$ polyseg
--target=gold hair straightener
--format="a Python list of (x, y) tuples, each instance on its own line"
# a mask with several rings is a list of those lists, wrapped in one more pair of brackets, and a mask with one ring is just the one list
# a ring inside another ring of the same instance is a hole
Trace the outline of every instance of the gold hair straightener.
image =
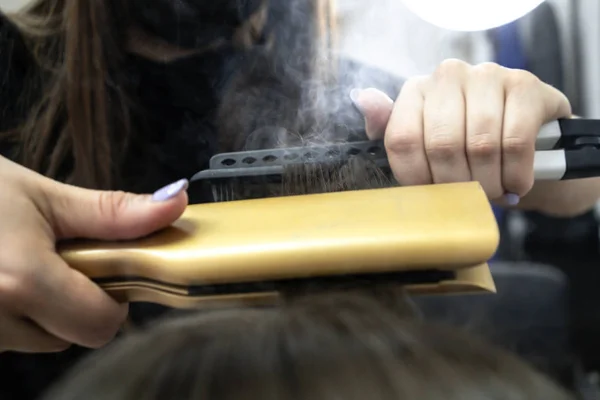
[[(324, 165), (347, 162), (354, 157), (363, 157), (383, 170), (389, 167), (383, 143), (378, 140), (317, 147), (288, 148), (219, 154), (210, 159), (210, 168), (195, 175), (191, 180), (190, 190), (211, 185), (214, 203), (189, 205), (181, 218), (168, 228), (139, 240), (119, 242), (76, 241), (59, 244), (59, 252), (69, 265), (85, 274), (120, 301), (145, 301), (181, 308), (190, 307), (209, 302), (236, 301), (271, 302), (280, 295), (309, 288), (348, 285), (366, 285), (381, 282), (398, 282), (414, 293), (440, 293), (495, 292), (495, 286), (486, 262), (492, 257), (499, 243), (499, 231), (491, 206), (480, 185), (476, 182), (408, 187), (398, 187), (279, 197), (269, 197), (267, 192), (276, 188), (287, 168), (302, 165)], [(540, 133), (535, 163), (536, 179), (568, 179), (600, 175), (599, 140), (593, 133), (599, 122), (584, 120), (561, 120), (546, 125)]]

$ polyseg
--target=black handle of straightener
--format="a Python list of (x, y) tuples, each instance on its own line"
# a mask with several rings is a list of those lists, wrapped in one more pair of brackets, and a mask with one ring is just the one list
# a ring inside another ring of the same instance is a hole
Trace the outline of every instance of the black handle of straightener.
[(593, 146), (585, 146), (576, 150), (566, 150), (565, 152), (566, 170), (562, 179), (564, 180), (573, 179), (577, 179), (593, 177), (600, 177), (600, 148)]
[(536, 141), (536, 150), (549, 150), (562, 149), (567, 150), (576, 149), (584, 145), (600, 145), (600, 120), (592, 119), (559, 119), (545, 124), (541, 128)]
[(535, 180), (565, 180), (595, 177), (600, 177), (600, 120), (590, 119), (559, 119), (543, 125), (536, 140), (536, 150), (534, 166)]

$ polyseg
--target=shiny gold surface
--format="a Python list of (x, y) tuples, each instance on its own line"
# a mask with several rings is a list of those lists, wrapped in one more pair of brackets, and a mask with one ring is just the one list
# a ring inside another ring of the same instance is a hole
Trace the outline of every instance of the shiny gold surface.
[(169, 228), (142, 239), (124, 242), (79, 241), (61, 244), (58, 251), (68, 264), (91, 278), (141, 277), (169, 285), (191, 285), (271, 280), (345, 274), (434, 269), (452, 270), (485, 263), (495, 253), (499, 240), (498, 227), (487, 197), (478, 183), (464, 183), (345, 192), (194, 205), (189, 206), (184, 215)]
[(406, 287), (409, 292), (413, 294), (455, 294), (480, 293), (485, 292), (492, 293), (496, 293), (496, 287), (487, 262), (473, 267), (465, 268), (457, 270), (455, 279), (448, 280), (433, 284), (421, 284), (407, 285)]

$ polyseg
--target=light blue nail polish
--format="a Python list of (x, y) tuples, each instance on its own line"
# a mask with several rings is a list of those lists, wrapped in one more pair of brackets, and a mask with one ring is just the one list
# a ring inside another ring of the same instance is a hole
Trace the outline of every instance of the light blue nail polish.
[(152, 195), (152, 200), (156, 202), (162, 202), (167, 201), (176, 196), (181, 192), (187, 189), (189, 183), (187, 179), (181, 179), (158, 190)]
[(510, 193), (506, 194), (505, 193), (504, 197), (506, 201), (509, 205), (513, 206), (517, 205), (520, 201), (520, 197), (516, 194)]
[(358, 105), (357, 103), (359, 95), (361, 91), (361, 89), (355, 88), (350, 91), (350, 98), (354, 104), (358, 107)]

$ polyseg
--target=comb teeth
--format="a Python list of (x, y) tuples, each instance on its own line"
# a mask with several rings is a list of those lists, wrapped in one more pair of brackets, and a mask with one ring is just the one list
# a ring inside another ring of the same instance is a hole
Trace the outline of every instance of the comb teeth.
[(233, 195), (234, 191), (230, 184), (220, 184), (218, 185), (212, 185), (213, 200), (218, 201), (233, 201)]
[(268, 192), (272, 193), (273, 185), (280, 185), (286, 167), (294, 165), (327, 165), (344, 163), (354, 157), (361, 157), (370, 161), (379, 168), (389, 168), (383, 140), (354, 142), (321, 146), (285, 148), (216, 154), (210, 159), (209, 169), (198, 172), (189, 180), (192, 185), (205, 182), (211, 185), (213, 200), (217, 202), (244, 199), (268, 197)]

